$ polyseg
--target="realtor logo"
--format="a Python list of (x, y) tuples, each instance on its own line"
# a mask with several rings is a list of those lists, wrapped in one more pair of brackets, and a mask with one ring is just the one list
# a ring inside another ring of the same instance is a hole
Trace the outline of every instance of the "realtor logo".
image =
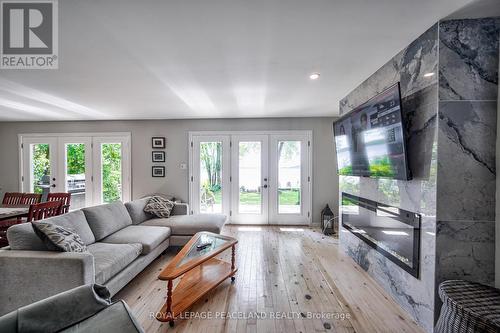
[(58, 69), (58, 31), (57, 8), (57, 1), (0, 1), (1, 11), (0, 16), (2, 20), (1, 29), (1, 46), (0, 55), (1, 57), (0, 68), (5, 69)]

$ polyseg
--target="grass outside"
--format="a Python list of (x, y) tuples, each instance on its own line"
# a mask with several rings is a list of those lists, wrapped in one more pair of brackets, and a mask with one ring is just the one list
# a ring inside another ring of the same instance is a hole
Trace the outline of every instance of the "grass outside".
[[(279, 203), (282, 205), (296, 205), (300, 204), (300, 193), (299, 189), (284, 189), (279, 191)], [(259, 193), (251, 192), (240, 192), (240, 203), (244, 205), (253, 205), (261, 203), (261, 196)], [(222, 191), (218, 191), (214, 193), (215, 199), (215, 203), (219, 205), (222, 201)]]

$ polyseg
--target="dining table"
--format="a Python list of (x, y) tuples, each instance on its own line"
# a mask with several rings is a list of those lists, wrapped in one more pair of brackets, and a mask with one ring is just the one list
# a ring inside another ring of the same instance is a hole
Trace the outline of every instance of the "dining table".
[(30, 205), (7, 205), (1, 204), (0, 207), (0, 221), (15, 219), (25, 217), (29, 216), (28, 215)]

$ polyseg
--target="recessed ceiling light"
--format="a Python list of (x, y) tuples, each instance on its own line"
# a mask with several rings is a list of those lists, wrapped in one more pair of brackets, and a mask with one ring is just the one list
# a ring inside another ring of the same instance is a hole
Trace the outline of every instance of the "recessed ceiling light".
[(308, 77), (312, 80), (316, 80), (319, 79), (320, 75), (320, 73), (313, 73)]
[(433, 72), (428, 72), (430, 73), (426, 73), (422, 76), (427, 77), (431, 77), (435, 75), (435, 73)]

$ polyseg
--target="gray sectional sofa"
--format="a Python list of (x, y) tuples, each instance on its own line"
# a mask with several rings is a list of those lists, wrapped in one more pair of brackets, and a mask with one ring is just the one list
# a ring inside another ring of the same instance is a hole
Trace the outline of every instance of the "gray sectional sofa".
[(184, 204), (176, 204), (169, 218), (156, 218), (142, 210), (150, 198), (144, 198), (124, 204), (120, 202), (87, 208), (45, 220), (68, 229), (78, 234), (87, 246), (88, 253), (77, 253), (48, 251), (45, 245), (34, 232), (30, 223), (19, 224), (9, 228), (7, 232), (9, 247), (0, 250), (0, 316), (18, 308), (81, 285), (96, 283), (106, 286), (113, 296), (170, 246), (182, 246), (196, 233), (200, 231), (220, 232), (226, 220), (226, 216), (217, 214), (188, 215), (188, 207)]
[(42, 333), (65, 332), (63, 333), (93, 332), (145, 333), (127, 305), (124, 301), (111, 302), (108, 290), (96, 284), (77, 287), (26, 306), (0, 317), (0, 332), (5, 333), (33, 332)]

